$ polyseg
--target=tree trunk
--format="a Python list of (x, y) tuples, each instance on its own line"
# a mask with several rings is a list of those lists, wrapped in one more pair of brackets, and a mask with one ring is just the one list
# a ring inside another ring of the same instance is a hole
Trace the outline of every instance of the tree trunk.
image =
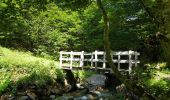
[(104, 6), (102, 4), (101, 0), (97, 0), (97, 4), (100, 10), (102, 11), (104, 23), (104, 47), (106, 54), (106, 58), (109, 65), (113, 71), (116, 77), (120, 79), (120, 81), (124, 81), (125, 77), (123, 77), (117, 69), (117, 68), (113, 62), (112, 60), (110, 47), (109, 36), (109, 21), (105, 8), (104, 10)]
[(74, 91), (78, 88), (77, 87), (76, 85), (77, 81), (74, 76), (74, 75), (71, 70), (65, 70), (66, 74), (66, 78), (69, 84), (72, 86), (70, 91)]
[[(106, 54), (106, 58), (109, 65), (114, 73), (116, 78), (117, 78), (123, 83), (124, 83), (127, 89), (127, 90), (132, 91), (135, 95), (142, 96), (144, 93), (144, 89), (141, 87), (136, 85), (136, 81), (134, 80), (128, 79), (128, 76), (124, 76), (120, 74), (122, 73), (120, 73), (115, 65), (112, 60), (111, 53), (109, 38), (109, 19), (107, 15), (107, 13), (101, 1), (102, 0), (97, 0), (97, 4), (98, 8), (102, 11), (102, 14), (104, 22), (104, 47)], [(153, 100), (153, 97), (149, 95), (144, 95), (147, 96), (148, 98), (152, 98)]]

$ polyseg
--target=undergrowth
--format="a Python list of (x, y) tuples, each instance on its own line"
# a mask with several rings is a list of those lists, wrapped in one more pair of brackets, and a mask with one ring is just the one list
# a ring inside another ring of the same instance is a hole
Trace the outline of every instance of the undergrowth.
[(145, 88), (145, 92), (151, 95), (156, 99), (161, 100), (167, 100), (165, 99), (170, 98), (170, 71), (167, 65), (165, 64), (167, 63), (159, 63), (155, 64), (148, 64), (144, 67), (146, 67), (146, 69), (138, 69), (137, 73), (138, 75), (138, 85), (139, 85)]
[(9, 87), (14, 86), (18, 87), (16, 86), (27, 84), (33, 84), (40, 85), (38, 86), (44, 85), (48, 82), (52, 81), (55, 77), (56, 79), (56, 67), (58, 66), (58, 62), (38, 57), (33, 56), (30, 52), (20, 52), (15, 50), (11, 50), (6, 48), (0, 47), (0, 85), (0, 94), (1, 94), (7, 90), (8, 90)]

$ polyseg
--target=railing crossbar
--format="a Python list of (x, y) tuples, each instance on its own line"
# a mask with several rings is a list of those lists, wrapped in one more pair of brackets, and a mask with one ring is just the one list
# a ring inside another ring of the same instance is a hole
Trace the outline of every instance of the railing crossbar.
[[(75, 61), (78, 65), (78, 67), (82, 67), (82, 70), (85, 63), (83, 62), (90, 62), (90, 66), (93, 67), (94, 67), (95, 70), (100, 69), (101, 67), (98, 67), (98, 63), (104, 63), (102, 64), (102, 69), (108, 69), (107, 66), (106, 53), (102, 51), (96, 51), (91, 53), (87, 53), (83, 51), (81, 52), (76, 52), (70, 51), (72, 52), (67, 52), (61, 51), (60, 54), (60, 68), (64, 68), (64, 62), (70, 62), (69, 66), (67, 63), (67, 67), (68, 65), (71, 70), (74, 66), (75, 67), (74, 65)], [(114, 52), (112, 51), (111, 53), (112, 59), (114, 63), (117, 63), (118, 70), (121, 71), (129, 72), (129, 74), (131, 73), (133, 68), (131, 67), (135, 66), (136, 67), (140, 61), (138, 60), (138, 56), (141, 54), (139, 53), (138, 52), (129, 50), (130, 51), (122, 51)], [(121, 68), (121, 64), (124, 64), (122, 63), (126, 63), (128, 64), (128, 68), (126, 69)], [(128, 56), (128, 59), (124, 59), (120, 56)], [(113, 58), (113, 57), (117, 56), (117, 59)], [(133, 57), (134, 55), (134, 59)]]

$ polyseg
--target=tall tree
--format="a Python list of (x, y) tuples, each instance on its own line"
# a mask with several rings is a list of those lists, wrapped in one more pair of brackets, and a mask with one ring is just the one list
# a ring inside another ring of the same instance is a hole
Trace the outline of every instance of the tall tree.
[[(169, 28), (170, 24), (168, 23), (170, 23), (170, 19), (168, 18), (170, 18), (169, 14), (170, 16), (170, 1), (168, 0), (156, 0), (152, 1), (152, 4), (150, 4), (151, 0), (146, 1), (144, 0), (138, 0), (139, 2), (140, 3), (147, 14), (148, 16), (156, 27), (155, 30), (156, 30), (154, 34), (155, 36), (151, 38), (155, 40), (154, 41), (155, 43), (156, 41), (159, 46), (160, 47), (156, 49), (161, 49), (161, 51), (159, 55), (157, 54), (159, 56), (163, 55), (163, 57), (166, 61), (166, 63), (167, 61), (169, 66), (170, 64), (170, 59), (169, 61), (170, 53), (169, 54), (170, 46), (170, 32)], [(155, 55), (156, 57), (156, 54)]]
[[(120, 79), (121, 82), (125, 84), (126, 88), (131, 91), (135, 94), (141, 97), (142, 97), (145, 92), (144, 93), (144, 88), (141, 87), (136, 84), (138, 83), (131, 78), (128, 78), (128, 76), (125, 76), (121, 75), (121, 74), (118, 70), (116, 66), (114, 64), (112, 60), (110, 47), (109, 36), (109, 19), (107, 13), (107, 12), (104, 7), (101, 1), (102, 0), (97, 0), (97, 4), (101, 11), (103, 16), (104, 24), (104, 48), (106, 52), (106, 58), (109, 64), (115, 75), (118, 79)], [(148, 98), (150, 98), (154, 99), (155, 98), (150, 95), (146, 94), (145, 96)]]

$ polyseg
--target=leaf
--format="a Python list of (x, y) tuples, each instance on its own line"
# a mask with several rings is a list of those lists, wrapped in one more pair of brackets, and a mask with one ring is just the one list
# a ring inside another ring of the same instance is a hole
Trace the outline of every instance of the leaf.
[(8, 5), (4, 3), (0, 2), (0, 10), (6, 8)]

